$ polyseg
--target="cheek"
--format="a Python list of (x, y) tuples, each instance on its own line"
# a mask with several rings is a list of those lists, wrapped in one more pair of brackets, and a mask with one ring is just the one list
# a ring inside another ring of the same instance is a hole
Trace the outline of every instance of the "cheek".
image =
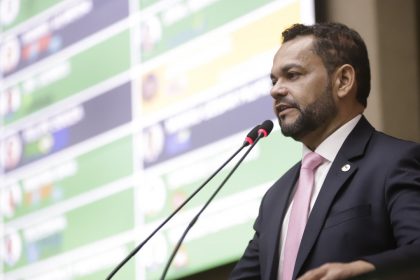
[(295, 101), (299, 104), (302, 109), (315, 102), (325, 94), (327, 87), (327, 83), (321, 81), (324, 81), (320, 79), (316, 79), (318, 80), (314, 80), (302, 83), (300, 87), (296, 90), (296, 94), (294, 95)]
[(291, 99), (300, 110), (302, 110), (315, 101), (315, 100), (313, 92), (309, 91), (311, 90), (306, 88), (301, 88), (301, 89), (293, 91), (290, 95), (291, 95)]

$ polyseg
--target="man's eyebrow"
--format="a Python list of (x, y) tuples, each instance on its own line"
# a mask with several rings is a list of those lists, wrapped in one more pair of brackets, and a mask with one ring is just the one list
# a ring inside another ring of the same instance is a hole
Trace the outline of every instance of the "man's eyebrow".
[[(302, 68), (302, 65), (295, 63), (290, 63), (285, 65), (280, 68), (280, 73), (285, 73), (292, 68)], [(277, 79), (277, 78), (272, 72), (270, 75), (270, 79), (273, 80)]]
[[(286, 73), (292, 68), (302, 68), (302, 65), (301, 65), (297, 63), (289, 63), (285, 65), (283, 65), (280, 69), (280, 75), (282, 75)], [(277, 79), (277, 76), (272, 73), (270, 73), (270, 79), (273, 81)], [(276, 73), (277, 73), (277, 71), (273, 71)]]
[(291, 63), (287, 64), (281, 67), (281, 72), (286, 72), (292, 68), (301, 68), (302, 66), (302, 65), (295, 63)]

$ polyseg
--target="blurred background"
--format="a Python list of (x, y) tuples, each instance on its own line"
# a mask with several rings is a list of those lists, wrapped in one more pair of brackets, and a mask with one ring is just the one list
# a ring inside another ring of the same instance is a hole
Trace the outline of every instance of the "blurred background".
[[(344, 23), (357, 30), (365, 40), (369, 51), (372, 71), (372, 89), (365, 116), (379, 129), (397, 137), (420, 141), (420, 3), (415, 0), (222, 0), (0, 0), (0, 279), (39, 280), (102, 279), (241, 145), (248, 130), (266, 119), (273, 119), (269, 74), (273, 55), (280, 45), (282, 31), (291, 24), (336, 21)], [(282, 136), (276, 124), (272, 134), (256, 146), (187, 236), (168, 273), (168, 279), (226, 279), (253, 234), (252, 227), (262, 196), (272, 183), (300, 158), (301, 145)], [(126, 265), (113, 279), (158, 279), (169, 256), (187, 224), (232, 168), (231, 163)]]

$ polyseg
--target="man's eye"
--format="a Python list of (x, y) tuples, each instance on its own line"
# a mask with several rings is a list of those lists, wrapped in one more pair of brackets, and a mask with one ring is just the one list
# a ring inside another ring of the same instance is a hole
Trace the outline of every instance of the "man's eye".
[(273, 79), (271, 80), (272, 86), (276, 86), (275, 85), (277, 82), (278, 81)]
[(286, 75), (289, 80), (294, 80), (298, 78), (301, 74), (298, 72), (287, 72), (287, 75)]

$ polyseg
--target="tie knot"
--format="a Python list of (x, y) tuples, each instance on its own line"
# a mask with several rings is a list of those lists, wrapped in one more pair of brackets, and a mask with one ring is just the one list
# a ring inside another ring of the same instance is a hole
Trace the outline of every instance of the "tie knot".
[(314, 152), (309, 152), (311, 153), (306, 154), (302, 162), (302, 168), (308, 169), (312, 170), (318, 167), (324, 160), (324, 158), (318, 154)]

